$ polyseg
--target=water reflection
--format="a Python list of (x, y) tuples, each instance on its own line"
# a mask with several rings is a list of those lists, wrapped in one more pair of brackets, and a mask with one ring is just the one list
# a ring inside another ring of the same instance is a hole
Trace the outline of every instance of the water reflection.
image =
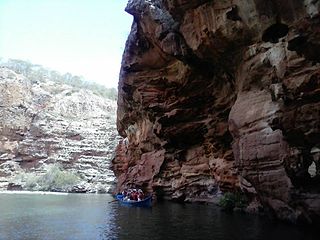
[(118, 239), (137, 239), (141, 240), (148, 239), (160, 240), (165, 239), (188, 239), (192, 240), (197, 239), (206, 240), (210, 239), (219, 240), (253, 240), (288, 239), (293, 240), (318, 239), (315, 233), (307, 231), (291, 225), (287, 225), (277, 222), (272, 222), (266, 218), (238, 213), (228, 214), (219, 210), (215, 206), (197, 205), (184, 205), (169, 203), (161, 203), (151, 209), (143, 209), (123, 207), (116, 208), (115, 218), (116, 224), (119, 226)]
[(0, 209), (1, 214), (0, 223), (0, 239), (112, 239), (112, 235), (114, 231), (114, 209), (107, 205), (107, 202), (111, 200), (111, 197), (107, 195), (77, 195), (79, 194), (61, 196), (47, 195), (10, 195), (0, 194), (0, 201), (1, 202)]
[(133, 240), (192, 239), (237, 240), (266, 239), (315, 240), (318, 235), (311, 231), (294, 226), (277, 223), (261, 217), (235, 213), (227, 214), (213, 206), (199, 205), (184, 205), (169, 203), (160, 203), (151, 209), (119, 206), (118, 203), (108, 203), (113, 199), (108, 195), (82, 195), (78, 194), (58, 196), (52, 195), (12, 195), (0, 194), (0, 240), (12, 239), (16, 240), (23, 239), (48, 239), (52, 239), (109, 240), (117, 239), (124, 240), (128, 239)]

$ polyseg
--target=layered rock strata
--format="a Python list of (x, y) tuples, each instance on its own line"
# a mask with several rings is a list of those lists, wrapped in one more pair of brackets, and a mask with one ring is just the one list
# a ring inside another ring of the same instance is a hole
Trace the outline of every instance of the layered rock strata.
[(114, 180), (114, 175), (109, 167), (117, 141), (118, 135), (116, 131), (116, 102), (95, 95), (90, 91), (76, 89), (72, 87), (48, 81), (33, 83), (21, 75), (5, 68), (0, 68), (0, 190), (11, 189), (23, 189), (27, 180), (24, 174), (33, 173), (36, 177), (46, 173), (49, 165), (58, 164), (65, 170), (73, 173), (81, 178), (81, 182), (73, 187), (72, 191), (85, 192), (108, 191)]
[(320, 140), (320, 22), (319, 10), (320, 1), (285, 0), (273, 1), (252, 0), (246, 1), (238, 0), (222, 1), (138, 0), (129, 2), (126, 9), (134, 18), (130, 35), (127, 41), (122, 63), (119, 91), (117, 129), (125, 139), (118, 145), (113, 167), (118, 180), (117, 188), (122, 189), (132, 184), (141, 186), (166, 198), (187, 201), (211, 201), (221, 192), (241, 190), (253, 201), (257, 201), (280, 218), (293, 221), (313, 222), (320, 217), (320, 168), (319, 164)]

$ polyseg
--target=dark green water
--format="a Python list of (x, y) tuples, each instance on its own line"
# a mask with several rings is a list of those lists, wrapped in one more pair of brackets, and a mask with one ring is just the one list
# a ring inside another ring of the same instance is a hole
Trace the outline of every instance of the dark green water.
[(171, 203), (159, 203), (151, 209), (131, 208), (120, 206), (116, 203), (107, 203), (113, 200), (110, 195), (83, 195), (79, 194), (65, 195), (26, 195), (0, 194), (0, 240), (7, 240), (26, 239), (39, 240), (46, 239), (51, 240), (76, 239), (85, 240), (100, 239), (161, 240), (173, 239), (234, 240), (240, 239), (285, 240), (308, 240), (319, 239), (319, 235), (309, 229), (304, 229), (294, 226), (273, 222), (265, 218), (237, 213), (228, 214), (213, 206), (201, 205), (182, 205)]

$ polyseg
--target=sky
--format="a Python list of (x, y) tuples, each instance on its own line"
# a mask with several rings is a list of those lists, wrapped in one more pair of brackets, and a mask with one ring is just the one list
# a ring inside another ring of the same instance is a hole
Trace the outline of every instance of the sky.
[(126, 39), (130, 31), (132, 21), (132, 17), (124, 11), (127, 0), (0, 0), (0, 57), (26, 60), (63, 73), (69, 72), (74, 75), (82, 75), (85, 79), (99, 83), (109, 87), (113, 87), (117, 88), (122, 54), (124, 49)]

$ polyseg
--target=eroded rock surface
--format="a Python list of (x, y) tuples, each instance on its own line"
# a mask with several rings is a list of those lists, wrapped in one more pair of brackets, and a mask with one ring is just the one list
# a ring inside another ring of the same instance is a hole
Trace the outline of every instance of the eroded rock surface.
[(211, 201), (222, 191), (233, 191), (241, 189), (251, 200), (258, 201), (280, 218), (292, 221), (314, 222), (320, 215), (319, 149), (320, 143), (320, 20), (319, 11), (320, 1), (283, 0), (277, 1), (251, 0), (247, 1), (239, 0), (223, 1), (138, 0), (129, 2), (126, 10), (135, 17), (123, 57), (120, 81), (117, 120), (118, 131), (125, 139), (118, 145), (117, 154), (113, 164), (118, 181), (118, 190), (133, 183), (167, 198), (186, 201)]
[(98, 96), (89, 91), (76, 89), (67, 85), (58, 84), (50, 81), (31, 83), (28, 79), (5, 68), (0, 68), (0, 190), (7, 189), (23, 189), (25, 181), (24, 173), (33, 173), (37, 176), (45, 174), (49, 165), (58, 164), (65, 170), (72, 172), (81, 177), (82, 181), (72, 191), (85, 192), (108, 191), (114, 180), (114, 175), (109, 166), (117, 141), (117, 134), (115, 125), (116, 105), (115, 101), (108, 100)]

